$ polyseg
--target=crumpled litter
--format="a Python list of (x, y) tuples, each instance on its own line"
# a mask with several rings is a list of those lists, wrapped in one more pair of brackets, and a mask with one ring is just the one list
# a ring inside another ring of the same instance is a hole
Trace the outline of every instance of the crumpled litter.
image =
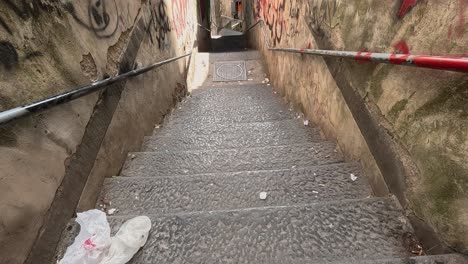
[(80, 231), (72, 245), (68, 247), (63, 257), (58, 264), (126, 264), (142, 246), (146, 243), (151, 227), (151, 220), (146, 216), (139, 216), (125, 222), (114, 237), (110, 237), (110, 227), (105, 213), (95, 209), (77, 214), (76, 222), (80, 225)]

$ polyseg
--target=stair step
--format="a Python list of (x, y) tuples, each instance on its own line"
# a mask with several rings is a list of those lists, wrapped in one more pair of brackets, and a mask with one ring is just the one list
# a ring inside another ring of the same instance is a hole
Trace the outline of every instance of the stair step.
[(281, 103), (278, 98), (278, 102), (266, 103), (257, 104), (259, 103), (246, 104), (241, 107), (236, 107), (232, 105), (232, 101), (220, 102), (222, 101), (217, 101), (201, 103), (195, 103), (192, 101), (180, 104), (169, 117), (168, 120), (179, 119), (188, 119), (192, 116), (201, 117), (207, 116), (214, 117), (220, 116), (224, 118), (228, 117), (231, 115), (242, 116), (246, 117), (249, 115), (270, 115), (279, 114), (291, 118), (297, 118), (298, 114), (289, 109), (288, 105)]
[[(271, 146), (275, 146), (299, 144), (318, 142), (323, 141), (318, 128), (311, 128), (299, 124), (300, 122), (296, 120), (288, 120), (286, 121), (269, 122), (261, 123), (262, 122), (240, 124), (229, 126), (222, 126), (219, 130), (217, 125), (210, 124), (204, 125), (212, 128), (204, 130), (206, 133), (193, 133), (194, 129), (190, 126), (177, 129), (173, 129), (160, 135), (158, 134), (145, 138), (143, 151), (166, 150), (175, 150), (218, 149), (245, 148)], [(189, 132), (185, 130), (192, 128)], [(164, 128), (159, 130), (163, 132)]]
[(175, 124), (165, 125), (154, 130), (153, 136), (161, 136), (168, 137), (173, 136), (188, 137), (194, 135), (207, 135), (216, 134), (220, 135), (246, 133), (260, 133), (266, 130), (277, 131), (277, 133), (292, 133), (301, 135), (304, 133), (311, 133), (313, 136), (319, 129), (310, 125), (305, 127), (302, 120), (281, 120), (279, 121), (258, 122), (231, 124), (225, 124), (221, 123), (217, 124), (194, 124), (190, 126), (187, 126), (183, 124)]
[[(321, 263), (346, 259), (346, 263), (356, 260), (370, 258), (375, 259), (405, 257), (407, 253), (401, 242), (404, 234), (412, 231), (395, 198), (371, 198), (364, 199), (294, 206), (257, 208), (227, 211), (218, 211), (168, 215), (147, 215), (153, 220), (149, 238), (143, 249), (138, 252), (130, 263), (148, 264), (153, 263), (306, 263)], [(113, 216), (108, 218), (114, 235), (124, 221), (133, 216)], [(77, 232), (77, 226), (73, 225), (65, 231), (64, 238), (73, 237)], [(73, 241), (64, 239), (64, 248)]]
[(419, 256), (416, 257), (400, 258), (372, 259), (353, 261), (344, 261), (329, 263), (327, 264), (468, 264), (468, 259), (461, 255), (455, 254), (447, 254), (445, 255)]
[(221, 61), (229, 61), (250, 60), (260, 60), (262, 57), (259, 51), (255, 50), (246, 50), (248, 51), (234, 52), (229, 52), (213, 53), (209, 53), (209, 58), (210, 62)]
[(233, 124), (238, 123), (266, 122), (273, 121), (278, 121), (292, 119), (297, 118), (293, 112), (285, 111), (271, 111), (271, 110), (256, 112), (258, 111), (252, 111), (251, 112), (249, 108), (245, 109), (239, 110), (235, 110), (223, 109), (218, 112), (214, 111), (210, 111), (209, 113), (205, 113), (195, 112), (190, 115), (184, 113), (182, 114), (175, 114), (169, 117), (168, 121), (168, 125), (177, 124), (187, 124), (188, 127), (195, 123), (213, 124), (216, 123), (229, 123)]
[(263, 170), (289, 169), (293, 167), (305, 167), (343, 162), (342, 154), (336, 149), (336, 144), (329, 142), (321, 142), (298, 145), (251, 148), (220, 150), (171, 151), (146, 152), (130, 153), (122, 173), (123, 176), (139, 176), (143, 177), (154, 176), (184, 175), (210, 173)]
[(218, 96), (248, 96), (259, 97), (266, 96), (281, 97), (276, 94), (271, 85), (263, 84), (244, 84), (240, 85), (233, 85), (225, 86), (227, 85), (213, 86), (201, 86), (191, 92), (191, 98), (208, 97), (212, 98)]
[[(361, 174), (359, 166), (355, 164), (335, 164), (288, 170), (241, 172), (197, 175), (141, 178), (137, 177), (117, 177), (106, 179), (100, 200), (110, 201), (113, 208), (118, 208), (118, 214), (126, 215), (133, 214), (159, 214), (217, 210), (269, 206), (281, 206), (333, 200), (363, 198), (372, 194), (364, 175)], [(267, 192), (267, 199), (259, 200), (259, 192)], [(350, 180), (350, 174), (357, 176), (358, 180), (354, 181)]]
[(270, 86), (266, 86), (262, 84), (250, 85), (242, 84), (244, 85), (214, 86), (209, 86), (195, 90), (192, 93), (189, 101), (197, 102), (202, 101), (207, 102), (212, 101), (227, 100), (231, 102), (233, 100), (241, 100), (249, 102), (255, 100), (261, 100), (269, 102), (284, 102), (281, 96), (276, 93)]

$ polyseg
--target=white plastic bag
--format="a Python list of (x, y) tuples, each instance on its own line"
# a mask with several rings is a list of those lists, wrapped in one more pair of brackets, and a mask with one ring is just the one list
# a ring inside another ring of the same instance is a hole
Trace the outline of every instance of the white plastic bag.
[(114, 237), (113, 236), (110, 248), (105, 257), (100, 264), (124, 264), (128, 262), (138, 251), (146, 242), (148, 237), (149, 231), (151, 228), (151, 223), (150, 219), (146, 216), (139, 216), (125, 222)]
[(73, 244), (67, 248), (65, 255), (60, 261), (59, 264), (99, 264), (104, 257), (105, 254), (111, 243), (110, 232), (110, 228), (106, 218), (106, 214), (100, 210), (94, 209), (82, 213), (78, 213), (76, 220), (80, 225), (80, 231)]

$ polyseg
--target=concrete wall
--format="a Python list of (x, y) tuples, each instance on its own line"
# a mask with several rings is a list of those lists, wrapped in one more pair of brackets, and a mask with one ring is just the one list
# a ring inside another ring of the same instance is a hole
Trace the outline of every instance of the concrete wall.
[[(97, 93), (0, 127), (0, 259), (0, 263), (22, 263), (27, 259), (28, 263), (47, 263), (54, 246), (54, 240), (60, 233), (61, 224), (66, 223), (72, 216), (81, 196), (80, 210), (92, 207), (103, 179), (118, 173), (128, 152), (137, 150), (145, 134), (150, 134), (153, 127), (186, 91), (185, 78), (189, 57), (119, 84), (114, 85), (105, 92)], [(87, 1), (79, 0), (48, 3), (44, 1), (1, 1), (0, 9), (0, 110), (39, 100), (107, 76), (189, 52), (195, 40), (197, 17), (196, 1), (180, 0), (115, 1), (100, 0)], [(85, 195), (80, 196), (86, 183)]]
[[(458, 73), (378, 64), (272, 52), (266, 50), (261, 27), (257, 27), (249, 33), (251, 44), (264, 52), (272, 82), (276, 88), (322, 128), (329, 138), (336, 139), (349, 160), (361, 160), (376, 194), (384, 195), (387, 190), (396, 195), (407, 211), (421, 240), (431, 254), (444, 251), (444, 246), (467, 253), (468, 245), (468, 136), (468, 75)], [(433, 1), (325, 0), (253, 0), (245, 6), (247, 23), (252, 24), (260, 19), (265, 21), (264, 33), (273, 47), (313, 48), (342, 50), (441, 55), (461, 55), (467, 52), (468, 36), (466, 20), (468, 13), (468, 2), (464, 0)]]

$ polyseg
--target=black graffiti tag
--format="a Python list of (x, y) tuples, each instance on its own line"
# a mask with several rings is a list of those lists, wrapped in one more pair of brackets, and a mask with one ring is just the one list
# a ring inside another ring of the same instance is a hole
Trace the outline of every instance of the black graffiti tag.
[(64, 8), (72, 15), (76, 22), (88, 30), (92, 32), (99, 38), (109, 38), (113, 36), (117, 31), (119, 26), (119, 14), (117, 5), (115, 0), (89, 0), (87, 7), (87, 16), (78, 13), (75, 7), (72, 2), (68, 2), (64, 4)]
[[(151, 17), (150, 26), (148, 29), (148, 33), (150, 37), (151, 42), (154, 43), (154, 37), (158, 44), (159, 49), (163, 49), (167, 37), (167, 33), (171, 32), (170, 22), (166, 12), (166, 7), (164, 1), (160, 1), (157, 5), (151, 8)], [(153, 35), (152, 30), (154, 30), (154, 36)]]

